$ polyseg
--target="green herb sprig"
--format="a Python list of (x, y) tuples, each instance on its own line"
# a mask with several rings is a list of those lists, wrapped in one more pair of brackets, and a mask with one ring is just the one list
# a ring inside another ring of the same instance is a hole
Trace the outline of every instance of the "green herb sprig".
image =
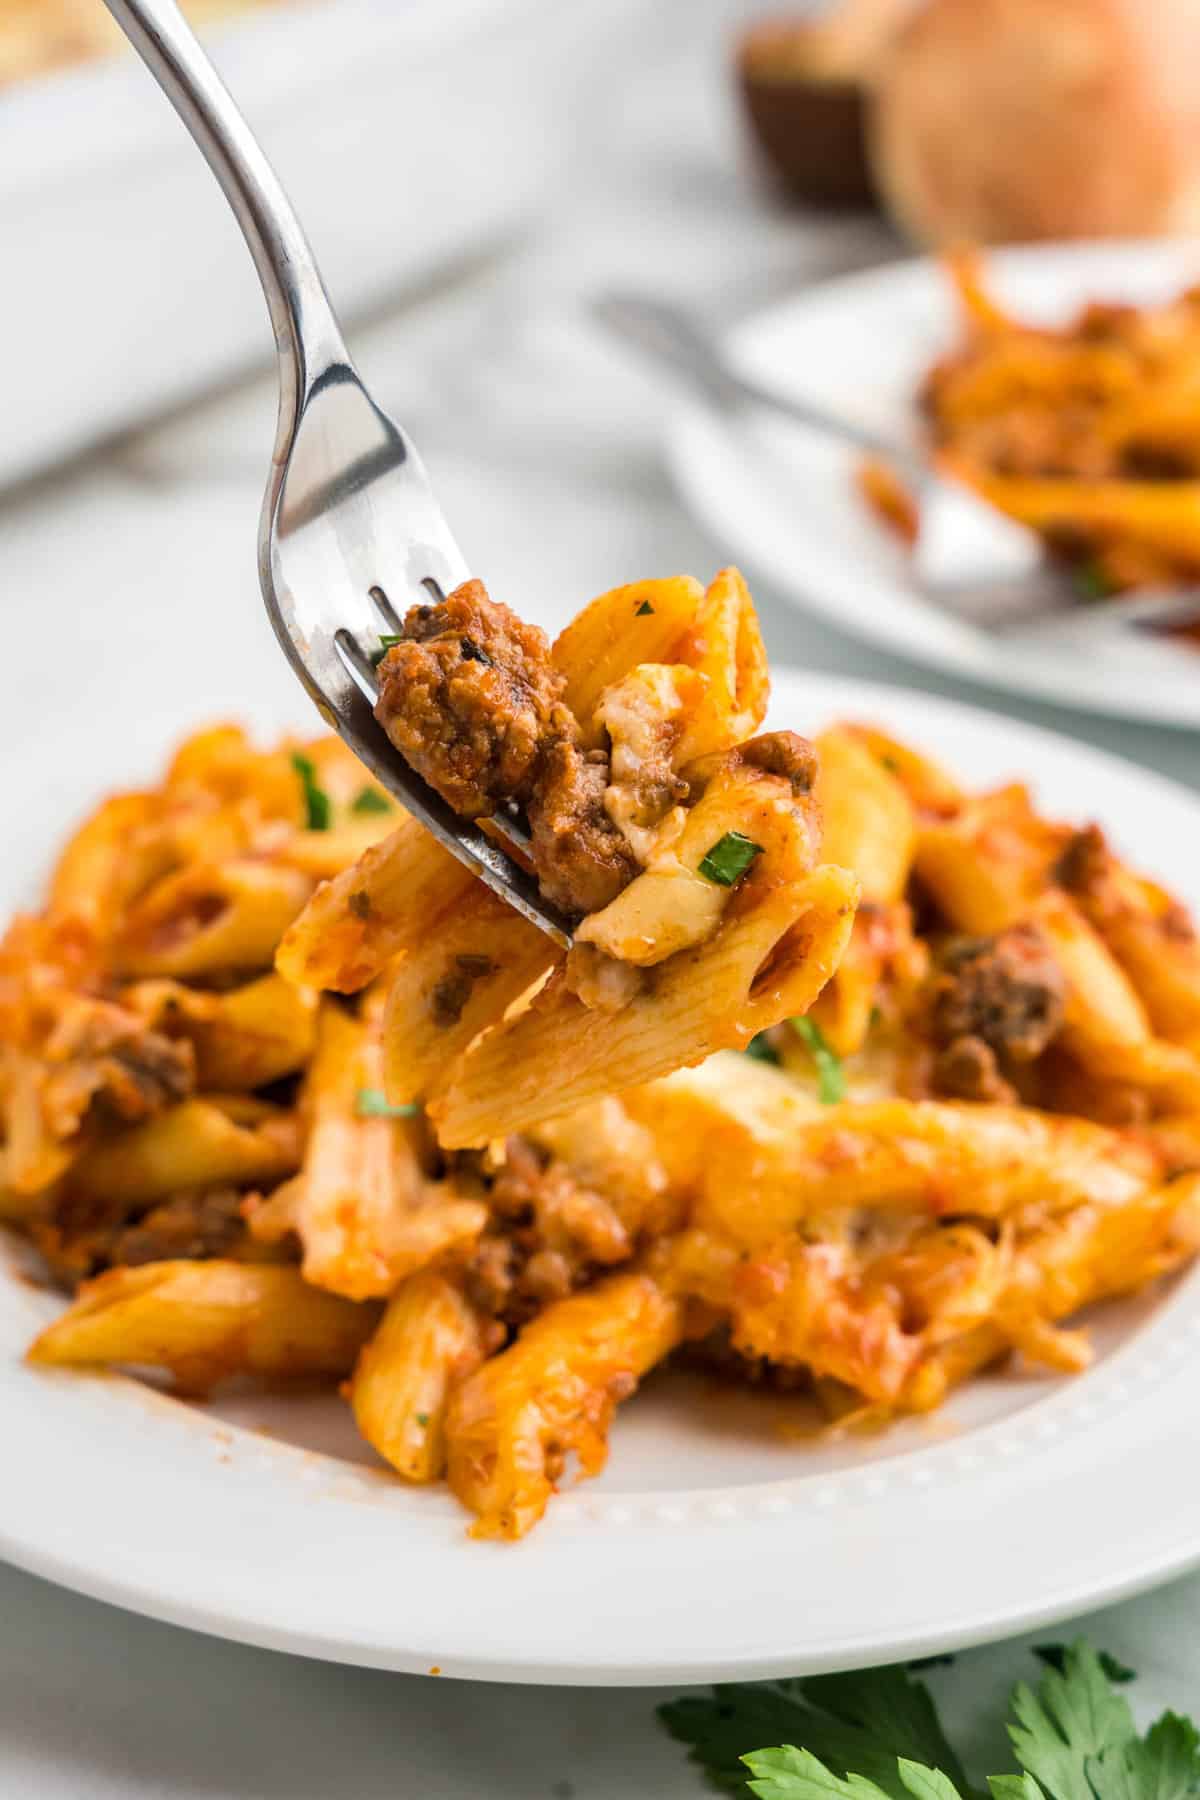
[(372, 786), (366, 786), (354, 797), (349, 810), (356, 815), (377, 815), (389, 813), (393, 810), (392, 802), (379, 789)]
[(818, 1095), (822, 1104), (830, 1105), (839, 1103), (845, 1098), (846, 1082), (844, 1067), (841, 1059), (829, 1044), (817, 1023), (804, 1015), (789, 1019), (791, 1027), (804, 1043), (809, 1051), (816, 1069), (818, 1084)]
[(945, 1733), (928, 1687), (906, 1667), (890, 1667), (842, 1675), (714, 1688), (708, 1696), (679, 1699), (659, 1709), (661, 1720), (718, 1789), (763, 1800), (983, 1800), (990, 1792), (991, 1800), (1194, 1800), (1200, 1792), (1200, 1734), (1191, 1720), (1167, 1711), (1141, 1736), (1115, 1683), (1135, 1679), (1133, 1670), (1081, 1640), (1069, 1645), (1046, 1645), (1036, 1652), (1047, 1665), (1035, 1689), (1022, 1681), (1011, 1693), (1007, 1730), (1018, 1768), (973, 1784)]
[(724, 834), (709, 850), (698, 864), (698, 872), (712, 882), (727, 887), (733, 886), (762, 851), (761, 846), (740, 832), (731, 831)]
[(372, 653), (371, 661), (377, 668), (392, 647), (404, 641), (403, 633), (385, 633), (380, 636), (378, 649)]
[(414, 1103), (393, 1104), (388, 1101), (385, 1093), (380, 1089), (365, 1087), (358, 1090), (355, 1109), (357, 1116), (361, 1118), (382, 1118), (401, 1119), (416, 1116), (421, 1109)]
[(311, 831), (326, 831), (330, 829), (332, 818), (332, 806), (329, 796), (318, 782), (315, 767), (310, 758), (298, 751), (291, 756), (292, 767), (299, 777), (306, 811), (306, 828)]

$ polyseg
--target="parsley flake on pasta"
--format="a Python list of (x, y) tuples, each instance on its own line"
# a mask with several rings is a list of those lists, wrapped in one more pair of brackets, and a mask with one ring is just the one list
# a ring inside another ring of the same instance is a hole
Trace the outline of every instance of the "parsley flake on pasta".
[(725, 833), (699, 862), (699, 872), (712, 882), (722, 886), (733, 886), (747, 870), (755, 858), (761, 853), (763, 847), (736, 830)]

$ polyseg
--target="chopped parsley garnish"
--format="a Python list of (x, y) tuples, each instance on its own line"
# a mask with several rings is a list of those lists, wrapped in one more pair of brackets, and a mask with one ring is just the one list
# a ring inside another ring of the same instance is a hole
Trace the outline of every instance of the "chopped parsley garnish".
[(378, 789), (368, 785), (362, 789), (351, 803), (350, 809), (353, 813), (362, 815), (373, 814), (384, 814), (392, 811), (392, 802)]
[(712, 846), (698, 865), (699, 873), (714, 883), (728, 887), (734, 885), (746, 871), (756, 856), (762, 852), (762, 847), (741, 833), (733, 831), (727, 833)]
[(1080, 1641), (1068, 1646), (1045, 1646), (1054, 1660), (1034, 1689), (1022, 1682), (1011, 1692), (1008, 1734), (1019, 1769), (972, 1782), (942, 1727), (930, 1690), (906, 1668), (888, 1667), (832, 1676), (717, 1687), (706, 1697), (688, 1696), (660, 1708), (661, 1721), (718, 1788), (763, 1800), (981, 1800), (990, 1791), (993, 1800), (1191, 1800), (1200, 1790), (1200, 1733), (1189, 1719), (1167, 1711), (1140, 1736), (1129, 1708), (1111, 1684), (1133, 1676), (1118, 1660)]
[(836, 1104), (845, 1098), (846, 1087), (844, 1068), (840, 1058), (827, 1042), (819, 1026), (810, 1017), (792, 1017), (789, 1022), (809, 1050), (817, 1072), (819, 1100), (826, 1105)]
[(1115, 585), (1097, 562), (1089, 562), (1079, 566), (1072, 571), (1074, 583), (1081, 597), (1090, 601), (1101, 600), (1112, 596), (1116, 591)]
[(391, 1104), (387, 1099), (386, 1095), (382, 1090), (373, 1088), (359, 1088), (356, 1099), (356, 1114), (361, 1118), (371, 1118), (375, 1117), (397, 1119), (416, 1116), (421, 1109), (414, 1103)]
[(643, 599), (636, 609), (635, 616), (643, 616), (652, 615), (655, 610), (648, 600)]
[(372, 658), (373, 666), (378, 667), (390, 648), (404, 641), (403, 634), (395, 633), (385, 633), (380, 636), (378, 651), (373, 653)]
[(416, 1412), (415, 1417), (416, 1424), (423, 1429), (428, 1427), (430, 1415), (426, 1412)]
[(898, 759), (891, 752), (883, 752), (879, 758), (880, 764), (886, 771), (894, 775), (899, 774), (900, 766)]
[(328, 795), (317, 780), (315, 768), (310, 758), (298, 752), (291, 756), (292, 765), (300, 779), (306, 811), (306, 828), (311, 831), (325, 831), (330, 828), (332, 812), (331, 803)]
[(781, 1058), (771, 1043), (767, 1032), (763, 1031), (755, 1035), (746, 1047), (744, 1053), (751, 1058), (775, 1066), (780, 1066)]

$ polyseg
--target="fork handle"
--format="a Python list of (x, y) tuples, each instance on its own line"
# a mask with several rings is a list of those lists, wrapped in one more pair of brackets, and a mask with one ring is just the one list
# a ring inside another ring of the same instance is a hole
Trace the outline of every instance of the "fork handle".
[(731, 364), (715, 340), (686, 311), (667, 302), (627, 293), (612, 293), (594, 302), (593, 313), (606, 327), (698, 388), (720, 411), (735, 412), (745, 409), (767, 411), (865, 454), (886, 459), (917, 487), (923, 484), (929, 473), (926, 462), (904, 445), (884, 437), (807, 398), (779, 392), (741, 374)]
[(275, 460), (284, 459), (302, 404), (314, 381), (332, 364), (349, 364), (349, 358), (334, 311), (303, 228), (274, 170), (234, 100), (174, 0), (105, 0), (106, 6), (177, 111), (216, 176), (237, 219), (254, 260), (269, 308), (279, 358), (280, 406)]

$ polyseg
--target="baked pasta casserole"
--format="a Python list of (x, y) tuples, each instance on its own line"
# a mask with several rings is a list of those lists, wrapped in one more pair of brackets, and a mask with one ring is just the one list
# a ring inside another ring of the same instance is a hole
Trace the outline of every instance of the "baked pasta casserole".
[(365, 1439), (405, 1482), (448, 1482), (482, 1535), (518, 1538), (538, 1521), (567, 1470), (600, 1470), (615, 1409), (658, 1364), (683, 1355), (726, 1379), (802, 1388), (839, 1427), (935, 1409), (964, 1378), (1009, 1356), (1064, 1373), (1088, 1364), (1087, 1304), (1140, 1289), (1193, 1256), (1200, 1231), (1200, 945), (1180, 904), (1121, 860), (1098, 827), (1044, 819), (1022, 784), (979, 793), (871, 723), (840, 723), (813, 739), (760, 731), (768, 682), (753, 609), (739, 576), (726, 570), (711, 585), (653, 580), (601, 597), (550, 646), (474, 584), (410, 617), (381, 657), (381, 721), (450, 803), (479, 816), (520, 805), (539, 882), (578, 923), (566, 956), (493, 897), (394, 806), (334, 737), (258, 748), (232, 724), (206, 729), (180, 746), (156, 787), (107, 798), (63, 849), (39, 912), (15, 919), (0, 947), (0, 1216), (30, 1240), (71, 1301), (30, 1348), (34, 1364), (158, 1371), (191, 1395), (233, 1376), (338, 1382)]

